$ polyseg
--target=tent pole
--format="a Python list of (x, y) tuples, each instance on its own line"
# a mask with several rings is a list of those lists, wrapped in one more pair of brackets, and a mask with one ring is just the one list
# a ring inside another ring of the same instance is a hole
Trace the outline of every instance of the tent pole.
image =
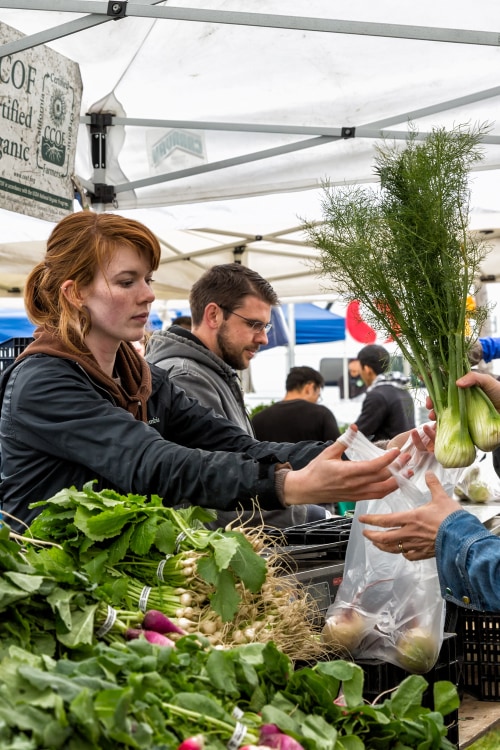
[(287, 321), (289, 332), (289, 341), (287, 349), (287, 363), (288, 367), (287, 372), (295, 365), (295, 352), (296, 336), (295, 313), (295, 307), (293, 303), (289, 303), (287, 306)]

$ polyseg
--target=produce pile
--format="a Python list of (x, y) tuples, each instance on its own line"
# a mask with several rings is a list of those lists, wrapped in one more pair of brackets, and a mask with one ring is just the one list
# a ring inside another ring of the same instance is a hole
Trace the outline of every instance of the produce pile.
[(312, 244), (319, 248), (318, 272), (345, 301), (361, 303), (367, 322), (396, 341), (415, 374), (420, 376), (433, 402), (438, 424), (435, 456), (443, 466), (451, 468), (471, 465), (475, 458), (477, 447), (488, 452), (500, 444), (500, 417), (482, 390), (477, 388), (460, 389), (455, 385), (457, 378), (470, 370), (468, 353), (476, 341), (488, 312), (487, 308), (472, 304), (480, 273), (480, 265), (488, 249), (469, 230), (469, 171), (482, 157), (479, 145), (486, 128), (479, 126), (469, 130), (461, 126), (451, 130), (435, 129), (421, 142), (413, 129), (404, 149), (388, 144), (378, 149), (375, 172), (380, 181), (379, 190), (359, 186), (325, 189), (322, 207), (324, 222), (305, 226)]
[[(250, 643), (231, 647), (203, 634), (201, 624), (215, 618), (221, 630), (249, 615), (248, 602), (258, 598), (259, 587), (270, 586), (278, 603), (283, 589), (295, 620), (297, 652), (318, 639), (295, 604), (301, 595), (268, 580), (265, 561), (253, 548), (263, 543), (256, 533), (253, 543), (238, 531), (210, 532), (201, 525), (207, 513), (198, 507), (177, 511), (163, 507), (157, 498), (124, 497), (112, 491), (94, 492), (89, 484), (82, 491), (64, 490), (51, 499), (23, 537), (11, 534), (7, 523), (0, 524), (0, 745), (3, 750), (202, 750), (233, 750), (257, 747), (290, 750), (350, 750), (422, 748), (429, 750), (452, 750), (443, 718), (459, 706), (456, 688), (448, 681), (433, 685), (435, 711), (422, 706), (422, 698), (428, 684), (422, 676), (411, 675), (393, 693), (368, 706), (363, 700), (363, 671), (359, 666), (342, 660), (322, 661), (300, 668), (269, 636), (281, 634), (279, 622), (255, 629)], [(184, 634), (188, 621), (199, 626), (196, 632)], [(148, 608), (152, 598), (162, 611)], [(185, 593), (191, 596), (190, 603), (180, 604)], [(287, 636), (284, 645), (294, 651)], [(172, 579), (167, 585), (165, 567)]]
[[(122, 495), (112, 490), (94, 491), (90, 482), (82, 490), (64, 489), (46, 501), (34, 504), (43, 508), (23, 537), (24, 547), (23, 558), (39, 576), (40, 593), (43, 597), (51, 580), (50, 608), (43, 614), (44, 626), (41, 633), (35, 622), (27, 629), (22, 626), (30, 611), (22, 613), (18, 604), (11, 635), (20, 645), (53, 655), (61, 642), (65, 647), (80, 648), (93, 644), (96, 637), (110, 641), (119, 636), (129, 639), (141, 635), (141, 630), (152, 630), (155, 619), (150, 613), (144, 622), (146, 611), (159, 611), (171, 619), (170, 639), (189, 632), (206, 635), (213, 646), (228, 646), (248, 642), (273, 642), (291, 658), (306, 661), (319, 658), (325, 650), (317, 631), (319, 615), (316, 603), (299, 584), (279, 571), (277, 555), (262, 556), (265, 540), (261, 531), (209, 530), (203, 524), (214, 519), (214, 513), (195, 506), (178, 510), (164, 506), (158, 496)], [(35, 592), (31, 578), (27, 593), (19, 582), (19, 602), (28, 593), (32, 598)], [(33, 539), (51, 544), (43, 548), (31, 543)], [(168, 629), (164, 622), (155, 628), (164, 634)], [(56, 627), (50, 628), (47, 623), (55, 617)], [(46, 641), (50, 636), (53, 642), (49, 649)]]

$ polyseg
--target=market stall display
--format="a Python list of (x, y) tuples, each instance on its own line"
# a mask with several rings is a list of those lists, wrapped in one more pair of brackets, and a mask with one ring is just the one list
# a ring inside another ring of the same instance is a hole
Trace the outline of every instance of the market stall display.
[[(289, 606), (299, 620), (286, 579), (267, 580), (269, 560), (255, 552), (252, 539), (237, 530), (210, 532), (200, 526), (200, 507), (177, 512), (140, 497), (124, 497), (105, 490), (98, 493), (87, 487), (81, 492), (66, 489), (54, 497), (23, 537), (11, 533), (5, 521), (0, 530), (0, 744), (29, 750), (121, 750), (127, 748), (178, 750), (187, 739), (194, 739), (206, 750), (255, 746), (293, 750), (331, 749), (383, 747), (403, 739), (409, 748), (417, 748), (423, 741), (430, 750), (453, 750), (444, 718), (458, 709), (458, 695), (452, 682), (433, 684), (433, 711), (422, 701), (430, 683), (421, 675), (406, 676), (395, 690), (367, 705), (363, 695), (363, 668), (351, 662), (333, 658), (318, 658), (299, 668), (286, 652), (261, 632), (252, 643), (230, 646), (212, 645), (210, 636), (199, 631), (183, 635), (179, 619), (147, 609), (154, 590), (162, 591), (165, 567), (179, 555), (199, 553), (206, 566), (195, 579), (203, 598), (208, 579), (217, 580), (229, 600), (230, 618), (225, 608), (228, 602), (217, 600), (218, 588), (213, 586), (210, 600), (221, 619), (235, 620), (246, 605), (243, 588), (252, 587), (256, 598), (267, 584), (287, 593)], [(140, 580), (142, 568), (145, 572), (138, 606), (135, 587), (128, 588), (132, 571)], [(315, 636), (312, 622), (299, 643), (303, 648)], [(183, 581), (188, 577), (175, 563), (170, 570)], [(170, 597), (164, 594), (163, 608), (169, 611)], [(53, 539), (34, 539), (34, 531)], [(138, 631), (130, 641), (130, 626)], [(161, 551), (162, 567), (155, 557)], [(296, 583), (292, 595), (299, 596)]]

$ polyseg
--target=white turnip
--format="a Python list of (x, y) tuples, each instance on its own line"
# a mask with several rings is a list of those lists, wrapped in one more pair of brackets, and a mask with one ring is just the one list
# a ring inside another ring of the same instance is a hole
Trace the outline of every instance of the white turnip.
[(413, 673), (422, 674), (427, 672), (434, 666), (439, 654), (439, 645), (432, 633), (420, 627), (413, 627), (401, 633), (397, 639), (396, 646), (398, 653), (398, 660), (400, 665), (409, 672)]
[(363, 638), (370, 628), (370, 623), (356, 610), (352, 608), (348, 609), (343, 609), (327, 618), (322, 633), (322, 639), (325, 644), (351, 652), (358, 647)]

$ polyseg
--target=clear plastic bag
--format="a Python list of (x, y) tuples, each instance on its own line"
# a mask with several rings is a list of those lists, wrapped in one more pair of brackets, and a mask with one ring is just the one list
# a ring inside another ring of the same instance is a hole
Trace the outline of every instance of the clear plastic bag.
[(500, 497), (500, 482), (498, 477), (493, 468), (491, 461), (491, 454), (481, 454), (472, 465), (464, 469), (459, 477), (454, 489), (455, 496), (461, 501), (477, 504), (487, 503), (491, 501), (497, 501)]
[[(431, 470), (435, 472), (447, 492), (452, 493), (461, 469), (444, 469), (435, 459), (433, 453), (418, 451), (411, 441), (401, 451), (411, 453), (411, 460), (406, 467), (401, 468), (397, 460), (391, 468), (398, 481), (399, 489), (384, 498), (357, 502), (346, 552), (343, 578), (334, 601), (327, 610), (322, 639), (342, 655), (348, 654), (355, 659), (379, 659), (393, 664), (413, 673), (425, 673), (435, 665), (442, 645), (444, 631), (445, 603), (441, 595), (435, 559), (413, 562), (401, 555), (381, 551), (362, 535), (362, 531), (366, 526), (356, 519), (363, 513), (388, 513), (411, 509), (427, 502), (431, 498), (425, 482), (425, 472)], [(350, 460), (369, 460), (383, 452), (360, 433), (350, 429), (342, 437), (348, 448), (346, 452)], [(421, 429), (420, 434), (425, 444), (427, 438)]]

